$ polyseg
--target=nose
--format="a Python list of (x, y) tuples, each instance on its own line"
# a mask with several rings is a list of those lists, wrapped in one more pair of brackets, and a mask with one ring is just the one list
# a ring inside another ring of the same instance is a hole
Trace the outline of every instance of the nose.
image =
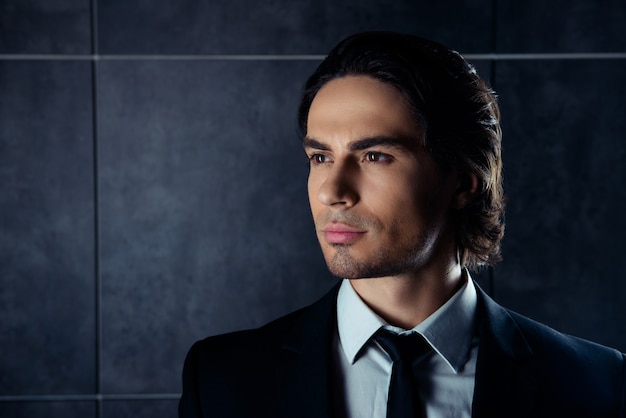
[(326, 177), (319, 188), (318, 194), (318, 198), (321, 203), (327, 206), (342, 208), (349, 208), (355, 205), (359, 201), (359, 196), (357, 191), (358, 173), (358, 164), (349, 160), (345, 161), (335, 161), (332, 166), (328, 169)]

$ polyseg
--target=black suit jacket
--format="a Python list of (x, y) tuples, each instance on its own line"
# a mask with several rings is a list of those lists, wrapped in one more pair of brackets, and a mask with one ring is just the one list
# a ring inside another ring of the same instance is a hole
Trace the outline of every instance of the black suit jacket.
[[(332, 342), (336, 331), (336, 287), (317, 302), (257, 329), (210, 337), (193, 345), (188, 354), (183, 371), (183, 392), (179, 407), (179, 417), (226, 417), (320, 418), (333, 416)], [(618, 351), (563, 334), (499, 306), (477, 286), (480, 341), (477, 364), (472, 417), (554, 417), (626, 418), (626, 357)]]

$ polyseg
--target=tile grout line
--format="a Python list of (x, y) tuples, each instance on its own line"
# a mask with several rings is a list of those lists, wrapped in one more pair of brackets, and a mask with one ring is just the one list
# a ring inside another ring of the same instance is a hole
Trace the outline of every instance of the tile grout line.
[[(95, 418), (103, 418), (102, 387), (102, 294), (100, 252), (101, 247), (100, 236), (100, 207), (99, 168), (98, 103), (98, 60), (91, 60), (92, 76), (92, 97), (93, 157), (93, 177), (94, 199), (94, 254), (95, 304), (95, 385), (96, 392), (95, 404)], [(97, 0), (91, 0), (91, 49), (94, 56), (98, 56), (98, 29)]]
[(5, 402), (64, 402), (95, 401), (101, 403), (102, 401), (121, 400), (137, 401), (146, 400), (178, 400), (182, 394), (175, 393), (131, 394), (103, 394), (97, 393), (95, 394), (58, 395), (26, 395), (4, 396), (0, 396), (0, 403)]
[[(102, 55), (96, 53), (92, 54), (0, 54), (0, 60), (44, 60), (91, 61), (95, 62), (102, 61), (152, 61), (156, 60), (169, 61), (308, 61), (316, 61), (324, 59), (326, 55), (310, 55), (304, 54), (300, 55), (244, 54), (209, 54), (189, 55), (183, 54), (179, 55), (171, 54), (147, 54), (143, 55), (135, 54), (106, 54)], [(462, 54), (466, 59), (504, 61), (535, 60), (617, 60), (626, 59), (626, 52), (591, 52), (589, 53), (474, 53)]]

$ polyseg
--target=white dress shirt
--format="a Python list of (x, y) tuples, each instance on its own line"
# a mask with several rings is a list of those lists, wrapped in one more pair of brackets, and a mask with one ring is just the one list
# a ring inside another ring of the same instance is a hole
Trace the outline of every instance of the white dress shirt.
[(417, 365), (420, 377), (419, 393), (425, 406), (428, 418), (448, 418), (471, 417), (471, 408), (473, 396), (475, 371), (478, 348), (478, 340), (475, 332), (475, 318), (477, 302), (476, 290), (470, 277), (466, 271), (466, 284), (440, 308), (412, 330), (406, 330), (389, 325), (363, 302), (347, 279), (341, 284), (337, 300), (338, 334), (335, 339), (334, 356), (335, 389), (335, 411), (338, 416), (349, 418), (384, 418), (386, 414), (387, 399), (392, 367), (392, 361), (384, 350), (370, 338), (381, 327), (400, 333), (419, 332), (435, 350)]

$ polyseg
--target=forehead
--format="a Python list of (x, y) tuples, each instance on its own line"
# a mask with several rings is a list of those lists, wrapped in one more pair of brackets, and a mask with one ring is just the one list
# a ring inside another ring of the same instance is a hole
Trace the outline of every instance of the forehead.
[(347, 76), (331, 80), (322, 87), (313, 100), (309, 111), (307, 125), (307, 137), (319, 139), (342, 138), (352, 140), (364, 137), (384, 136), (395, 137), (420, 137), (420, 131), (404, 96), (394, 87), (368, 76)]

